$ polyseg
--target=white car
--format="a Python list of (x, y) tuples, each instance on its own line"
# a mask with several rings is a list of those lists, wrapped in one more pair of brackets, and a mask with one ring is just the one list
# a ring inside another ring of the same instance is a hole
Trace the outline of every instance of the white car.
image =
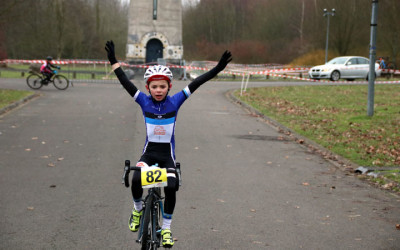
[[(313, 67), (309, 70), (309, 77), (313, 79), (330, 79), (333, 81), (337, 81), (342, 78), (350, 81), (359, 78), (364, 79), (368, 79), (369, 69), (369, 59), (364, 57), (354, 56), (347, 56), (345, 57), (337, 57), (331, 60), (324, 65), (321, 65)], [(379, 69), (379, 64), (375, 63), (375, 76), (378, 77), (381, 75), (381, 69)]]

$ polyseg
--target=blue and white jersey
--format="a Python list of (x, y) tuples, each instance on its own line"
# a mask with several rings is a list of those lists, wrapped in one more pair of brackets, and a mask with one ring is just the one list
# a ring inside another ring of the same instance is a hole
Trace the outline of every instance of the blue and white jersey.
[(143, 153), (146, 151), (149, 144), (155, 146), (154, 143), (170, 144), (171, 155), (175, 160), (175, 145), (174, 132), (178, 111), (183, 102), (192, 94), (187, 86), (186, 88), (172, 96), (167, 96), (163, 101), (159, 102), (154, 101), (151, 96), (145, 94), (138, 89), (133, 97), (140, 106), (142, 110), (146, 127), (146, 142)]
[(138, 90), (136, 86), (130, 81), (124, 72), (121, 67), (117, 67), (114, 71), (120, 82), (126, 90), (142, 108), (144, 118), (147, 132), (146, 133), (146, 143), (143, 152), (142, 158), (149, 157), (148, 162), (156, 160), (157, 163), (164, 162), (164, 164), (172, 158), (175, 162), (175, 145), (174, 132), (176, 120), (179, 108), (183, 103), (196, 89), (209, 80), (216, 76), (219, 72), (223, 70), (229, 61), (230, 53), (225, 52), (220, 61), (222, 64), (218, 63), (216, 67), (194, 79), (189, 85), (180, 92), (172, 96), (167, 96), (163, 101), (159, 102), (154, 101), (150, 95), (147, 95)]

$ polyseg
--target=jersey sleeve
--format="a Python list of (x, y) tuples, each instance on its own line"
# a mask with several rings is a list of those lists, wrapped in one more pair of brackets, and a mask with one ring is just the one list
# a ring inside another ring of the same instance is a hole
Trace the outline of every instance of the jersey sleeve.
[(121, 67), (116, 68), (114, 71), (121, 84), (132, 97), (133, 97), (137, 94), (138, 90), (136, 86), (130, 81), (124, 72)]
[(146, 95), (147, 94), (145, 94), (139, 90), (137, 90), (137, 91), (133, 97), (136, 102), (142, 107), (146, 106), (148, 104), (146, 104), (148, 99)]
[(172, 97), (174, 101), (173, 101), (176, 105), (179, 108), (183, 103), (191, 94), (191, 92), (188, 86), (181, 91), (177, 93)]
[(196, 89), (209, 80), (215, 77), (220, 71), (217, 67), (214, 67), (214, 68), (207, 72), (201, 75), (195, 79), (186, 87), (180, 92), (179, 92), (173, 96), (174, 100), (175, 103), (180, 107), (186, 99), (190, 97), (190, 96)]
[(214, 68), (207, 72), (201, 75), (192, 81), (188, 86), (190, 93), (192, 93), (199, 87), (206, 82), (210, 80), (216, 76), (220, 71), (217, 67), (214, 67)]

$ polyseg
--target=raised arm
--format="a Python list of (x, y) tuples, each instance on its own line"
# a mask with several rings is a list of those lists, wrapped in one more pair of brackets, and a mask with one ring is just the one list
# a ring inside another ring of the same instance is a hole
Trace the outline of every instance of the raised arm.
[(207, 72), (201, 75), (192, 81), (188, 86), (189, 89), (192, 94), (198, 87), (199, 87), (204, 83), (215, 77), (218, 73), (225, 69), (228, 63), (232, 60), (231, 53), (232, 52), (226, 51), (225, 51), (221, 58), (219, 62), (214, 68)]
[(106, 43), (105, 50), (107, 51), (107, 55), (109, 60), (112, 67), (112, 69), (118, 78), (121, 84), (132, 97), (135, 95), (138, 90), (136, 86), (130, 81), (120, 66), (115, 56), (115, 48), (113, 41), (107, 41)]

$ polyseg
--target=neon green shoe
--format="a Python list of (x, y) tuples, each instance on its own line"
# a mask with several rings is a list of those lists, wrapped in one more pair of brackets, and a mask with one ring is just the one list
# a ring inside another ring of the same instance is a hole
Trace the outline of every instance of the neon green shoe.
[(143, 213), (143, 210), (139, 212), (137, 211), (133, 208), (132, 213), (129, 220), (129, 229), (133, 232), (135, 232), (139, 230), (140, 222), (141, 217)]
[(171, 230), (169, 229), (163, 229), (161, 232), (162, 239), (162, 243), (163, 247), (167, 248), (171, 248), (174, 244), (174, 239), (173, 241)]

